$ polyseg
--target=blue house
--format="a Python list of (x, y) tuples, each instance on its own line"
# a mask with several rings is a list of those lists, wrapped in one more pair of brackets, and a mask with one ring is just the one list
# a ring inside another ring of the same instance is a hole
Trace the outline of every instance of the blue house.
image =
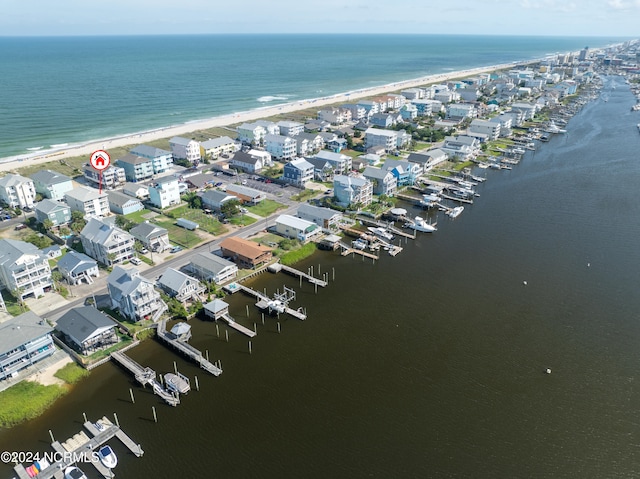
[(125, 215), (139, 211), (144, 209), (142, 202), (138, 199), (118, 191), (109, 191), (107, 192), (110, 211), (116, 214)]

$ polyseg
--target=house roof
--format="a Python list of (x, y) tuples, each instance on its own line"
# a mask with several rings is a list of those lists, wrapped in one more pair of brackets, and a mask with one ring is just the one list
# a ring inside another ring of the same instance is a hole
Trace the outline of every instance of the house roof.
[(306, 161), (313, 165), (314, 169), (319, 170), (323, 170), (326, 168), (332, 169), (333, 171), (333, 165), (328, 160), (319, 158), (311, 157), (313, 158), (307, 158)]
[(118, 164), (119, 163), (125, 163), (134, 165), (139, 164), (150, 163), (151, 161), (150, 159), (144, 158), (140, 156), (135, 155), (131, 153), (128, 153), (123, 156), (117, 159)]
[(225, 192), (213, 189), (215, 190), (209, 190), (204, 192), (201, 196), (202, 200), (208, 203), (213, 203), (222, 204), (223, 202), (235, 199), (237, 200), (237, 197), (229, 194)]
[(227, 309), (229, 305), (227, 303), (220, 299), (214, 299), (214, 300), (204, 305), (204, 309), (210, 311), (214, 314)]
[(83, 253), (80, 253), (70, 249), (67, 254), (62, 257), (57, 264), (58, 268), (65, 271), (78, 273), (87, 270), (96, 266), (97, 262), (93, 259)]
[(107, 197), (107, 193), (101, 193), (97, 190), (92, 188), (82, 187), (77, 187), (65, 193), (65, 197), (68, 197), (76, 200), (82, 202), (90, 201), (99, 198)]
[(71, 178), (67, 176), (54, 171), (48, 170), (41, 170), (31, 175), (31, 179), (38, 182), (43, 184), (50, 185), (58, 184), (71, 181)]
[(184, 178), (184, 181), (192, 185), (197, 188), (202, 188), (209, 184), (214, 182), (216, 176), (212, 173), (205, 173), (203, 174), (198, 174)]
[(235, 143), (234, 140), (227, 136), (223, 136), (216, 138), (207, 140), (201, 143), (201, 145), (205, 150), (221, 146)]
[(49, 199), (44, 199), (36, 205), (36, 210), (48, 215), (48, 214), (60, 209), (64, 210), (71, 208), (67, 205), (58, 201)]
[(191, 262), (192, 265), (196, 265), (214, 274), (217, 274), (225, 269), (229, 267), (236, 267), (235, 263), (229, 261), (214, 254), (208, 253), (199, 253), (192, 257)]
[(152, 239), (158, 236), (162, 236), (168, 234), (168, 230), (164, 228), (155, 225), (147, 222), (143, 222), (134, 227), (130, 230), (130, 234), (131, 234), (136, 238)]
[(139, 145), (129, 151), (131, 154), (141, 156), (155, 158), (162, 156), (171, 155), (171, 152), (169, 151), (147, 145)]
[(21, 259), (25, 256), (35, 256), (44, 261), (47, 257), (35, 246), (33, 244), (22, 241), (10, 239), (0, 239), (0, 265), (1, 265), (10, 270), (18, 268), (22, 268)]
[(93, 306), (82, 306), (80, 307), (72, 308), (61, 316), (56, 323), (56, 330), (64, 334), (69, 336), (80, 343), (85, 341), (92, 336), (99, 330), (105, 328), (114, 327), (118, 324)]
[(302, 203), (298, 208), (298, 215), (305, 214), (319, 218), (328, 220), (333, 218), (337, 216), (341, 216), (340, 212), (333, 210), (329, 208), (320, 207), (306, 203)]
[(333, 152), (326, 150), (322, 150), (313, 156), (319, 159), (323, 159), (334, 162), (343, 162), (348, 160), (350, 158), (346, 155), (342, 154)]
[(90, 218), (89, 220), (79, 235), (89, 241), (105, 245), (110, 243), (113, 237), (118, 236), (127, 237), (131, 237), (131, 235), (125, 231), (113, 225), (106, 223), (95, 218)]
[(271, 251), (271, 248), (266, 247), (244, 239), (236, 237), (227, 237), (220, 243), (220, 247), (229, 251), (236, 253), (241, 256), (252, 259), (255, 259), (261, 256), (265, 253)]
[(318, 229), (318, 225), (314, 223), (295, 216), (283, 214), (284, 215), (279, 215), (276, 219), (276, 224), (282, 224), (289, 227), (296, 229), (294, 230), (302, 231), (306, 233), (309, 233), (317, 229)]
[(6, 188), (10, 187), (14, 187), (26, 183), (33, 183), (33, 180), (20, 175), (12, 174), (8, 174), (1, 178), (0, 179), (0, 186)]
[(363, 175), (368, 178), (373, 178), (382, 180), (386, 177), (391, 174), (388, 170), (374, 167), (368, 166), (364, 169)]
[(33, 312), (29, 311), (1, 323), (0, 324), (0, 354), (8, 352), (26, 343), (49, 333), (54, 330), (45, 321)]
[(122, 207), (129, 203), (140, 203), (140, 201), (136, 198), (118, 191), (108, 191), (107, 194), (109, 203), (117, 206)]
[(290, 168), (292, 168), (304, 171), (305, 170), (314, 169), (314, 165), (310, 163), (310, 162), (304, 159), (300, 158), (293, 160), (286, 164), (285, 167)]
[[(115, 292), (115, 300), (119, 301), (121, 297), (130, 295), (133, 292), (143, 283), (152, 284), (152, 281), (141, 276), (139, 270), (135, 268), (126, 269), (120, 266), (115, 266), (111, 274), (109, 275), (107, 280), (110, 287), (110, 292), (113, 296)], [(111, 288), (115, 288), (112, 291)]]
[(255, 165), (255, 164), (263, 159), (253, 156), (246, 152), (242, 151), (237, 151), (234, 155), (231, 162), (235, 162)]
[(263, 193), (258, 190), (244, 186), (240, 185), (232, 184), (227, 185), (227, 192), (233, 193), (241, 195), (252, 198), (255, 198), (263, 196)]
[(159, 285), (164, 289), (177, 292), (181, 291), (185, 284), (190, 281), (194, 282), (198, 282), (196, 279), (180, 271), (173, 268), (168, 268), (161, 276), (158, 281)]
[(180, 137), (177, 136), (172, 138), (169, 141), (170, 145), (176, 145), (187, 146), (190, 142), (194, 141), (195, 142), (196, 141), (188, 138)]

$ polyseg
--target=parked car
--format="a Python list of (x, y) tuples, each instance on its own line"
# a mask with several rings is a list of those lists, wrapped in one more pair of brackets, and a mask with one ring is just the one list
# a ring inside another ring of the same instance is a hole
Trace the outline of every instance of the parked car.
[(130, 259), (130, 262), (135, 265), (139, 265), (143, 262), (139, 259), (140, 258), (134, 257)]
[(142, 248), (140, 251), (141, 254), (146, 254), (148, 253), (148, 249), (146, 248)]
[(177, 253), (181, 251), (182, 251), (182, 247), (178, 246), (175, 246), (171, 248), (170, 253)]
[(17, 230), (21, 230), (27, 228), (27, 225), (23, 223), (16, 225), (14, 229)]

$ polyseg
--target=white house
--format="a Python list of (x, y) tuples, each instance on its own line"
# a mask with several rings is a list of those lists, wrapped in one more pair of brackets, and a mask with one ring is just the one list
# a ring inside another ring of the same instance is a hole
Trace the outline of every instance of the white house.
[(0, 285), (10, 292), (17, 292), (21, 299), (31, 296), (35, 298), (42, 296), (52, 288), (52, 282), (51, 271), (47, 256), (33, 244), (11, 239), (0, 239)]
[(133, 321), (139, 321), (145, 319), (151, 320), (155, 322), (159, 319), (163, 312), (167, 310), (167, 306), (161, 298), (159, 292), (155, 290), (154, 283), (150, 280), (140, 275), (140, 272), (134, 268), (126, 269), (116, 265), (107, 280), (108, 291), (111, 301), (112, 308), (125, 317)]
[(108, 197), (106, 192), (101, 193), (97, 190), (93, 188), (77, 187), (65, 194), (65, 200), (72, 211), (78, 211), (82, 213), (86, 216), (99, 217), (108, 216), (110, 212)]
[(170, 168), (173, 163), (172, 153), (169, 151), (146, 145), (139, 145), (129, 151), (132, 155), (151, 160), (154, 174), (160, 174), (165, 172)]
[(156, 179), (149, 187), (148, 185), (149, 195), (149, 201), (155, 206), (162, 209), (171, 206), (176, 205), (180, 203), (180, 192), (178, 179), (171, 175)]
[(499, 122), (496, 122), (478, 119), (473, 119), (468, 129), (469, 133), (478, 133), (486, 135), (489, 141), (495, 140), (499, 139), (501, 126)]
[(295, 136), (301, 133), (303, 133), (304, 129), (304, 124), (298, 122), (292, 121), (280, 121), (276, 123), (279, 129), (280, 135), (287, 136)]
[(202, 154), (207, 158), (216, 159), (223, 155), (228, 155), (234, 153), (238, 148), (236, 142), (228, 136), (223, 136), (218, 138), (210, 139), (201, 143)]
[(372, 202), (373, 188), (372, 182), (363, 177), (357, 177), (342, 175), (335, 175), (333, 184), (334, 190), (334, 195), (339, 205), (346, 207), (355, 204), (360, 203), (364, 206), (368, 205)]
[(287, 136), (267, 134), (264, 139), (265, 145), (265, 149), (274, 157), (278, 159), (287, 160), (294, 158), (296, 156), (297, 144), (293, 138)]
[(303, 243), (307, 243), (322, 234), (322, 229), (315, 223), (290, 215), (279, 215), (275, 222), (275, 228), (277, 233), (289, 238), (296, 239)]
[(135, 256), (134, 245), (135, 241), (132, 235), (119, 228), (114, 225), (105, 223), (93, 217), (89, 219), (79, 236), (86, 255), (108, 266), (130, 259)]
[(190, 271), (199, 278), (206, 281), (213, 281), (217, 284), (221, 284), (236, 278), (238, 270), (237, 264), (211, 253), (198, 253), (192, 257), (188, 267)]
[(201, 156), (200, 143), (194, 140), (181, 137), (172, 137), (169, 141), (173, 158), (176, 159), (186, 160), (193, 164), (200, 162)]
[(36, 195), (35, 185), (33, 180), (16, 174), (8, 174), (0, 179), (0, 200), (10, 207), (29, 208), (33, 208)]
[(84, 281), (88, 284), (93, 284), (93, 277), (99, 277), (99, 270), (97, 261), (84, 254), (73, 250), (69, 250), (57, 263), (58, 270), (69, 283), (75, 285)]
[(236, 128), (238, 136), (238, 140), (244, 143), (257, 145), (261, 144), (264, 138), (267, 133), (265, 128), (255, 123), (244, 123)]

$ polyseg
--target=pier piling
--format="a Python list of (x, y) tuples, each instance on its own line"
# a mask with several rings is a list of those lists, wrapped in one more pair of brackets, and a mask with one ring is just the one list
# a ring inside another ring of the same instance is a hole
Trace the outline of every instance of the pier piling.
[(229, 340), (228, 334), (228, 330), (226, 328), (225, 330), (225, 334), (226, 342), (230, 341)]
[(252, 354), (252, 342), (250, 341), (248, 341), (248, 346), (249, 354)]
[(194, 377), (195, 382), (196, 390), (199, 391), (199, 385), (198, 378), (199, 377), (195, 376)]
[(279, 334), (281, 331), (281, 327), (280, 322), (277, 322), (277, 330)]
[(219, 326), (216, 322), (216, 332), (218, 339), (220, 335), (219, 334)]
[[(133, 388), (129, 388), (130, 396), (132, 404), (135, 404), (135, 400), (134, 395), (132, 389)], [(85, 417), (85, 422), (87, 422), (86, 419)]]
[(152, 406), (152, 411), (155, 424), (156, 423), (158, 422), (157, 418), (157, 414), (156, 411), (155, 406)]
[(85, 423), (87, 422), (87, 418), (86, 413), (83, 412), (83, 418)]
[(49, 431), (47, 432), (49, 432), (52, 443), (56, 442), (55, 441), (54, 436), (50, 428)]
[(114, 411), (114, 419), (117, 426), (120, 427), (119, 421), (116, 413)]

